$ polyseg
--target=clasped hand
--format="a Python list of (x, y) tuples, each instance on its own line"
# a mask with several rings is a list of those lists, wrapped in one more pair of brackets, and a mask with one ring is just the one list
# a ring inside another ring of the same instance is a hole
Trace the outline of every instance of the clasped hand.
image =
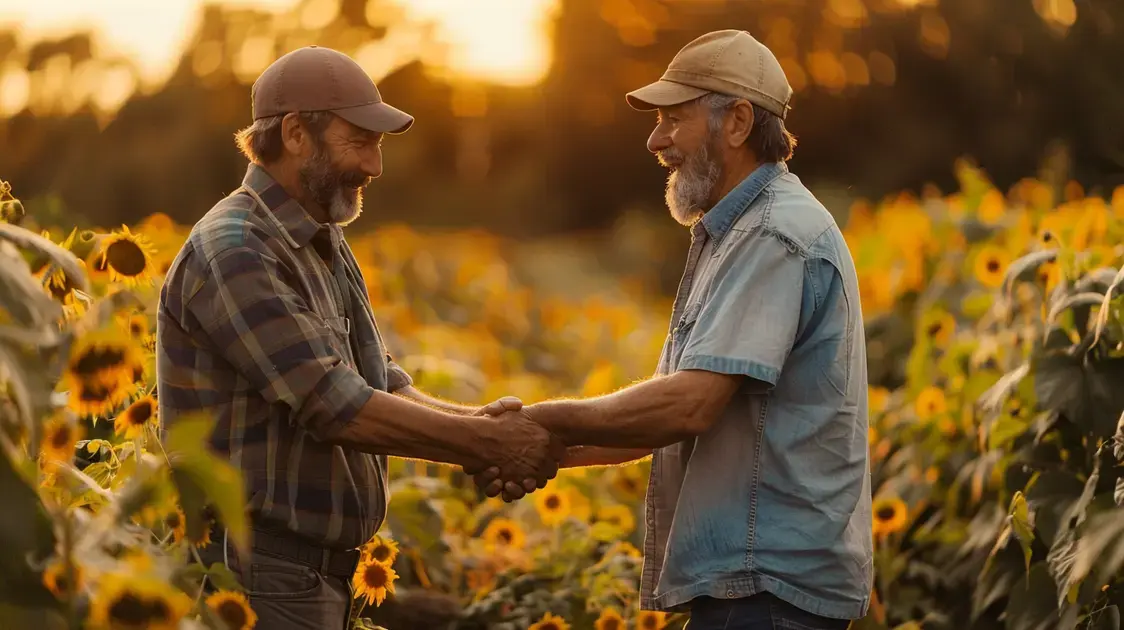
[(533, 420), (523, 408), (522, 401), (515, 397), (504, 397), (477, 410), (473, 415), (491, 417), (497, 424), (497, 441), (486, 449), (491, 454), (488, 461), (464, 468), (465, 473), (473, 476), (477, 486), (489, 497), (500, 495), (507, 502), (518, 500), (527, 494), (544, 487), (548, 481), (556, 476), (560, 462), (566, 453), (565, 444), (556, 436)]

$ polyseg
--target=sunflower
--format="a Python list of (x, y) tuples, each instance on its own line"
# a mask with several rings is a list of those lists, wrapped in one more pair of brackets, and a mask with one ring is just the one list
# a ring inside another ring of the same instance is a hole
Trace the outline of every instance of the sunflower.
[(619, 541), (615, 543), (605, 552), (604, 557), (612, 557), (618, 555), (622, 555), (631, 558), (638, 559), (642, 558), (642, 553), (633, 545), (626, 541)]
[(153, 273), (152, 257), (156, 253), (149, 240), (142, 234), (131, 232), (128, 227), (123, 225), (121, 230), (112, 232), (92, 254), (93, 265), (97, 271), (108, 271), (110, 282), (121, 282), (130, 286), (135, 286), (150, 279)]
[(563, 618), (548, 612), (539, 620), (531, 625), (527, 630), (569, 630), (570, 626)]
[(981, 248), (977, 253), (974, 260), (974, 270), (975, 276), (980, 283), (989, 288), (998, 288), (1003, 282), (1007, 268), (1010, 263), (1010, 255), (1004, 250), (991, 244)]
[(634, 500), (643, 496), (645, 489), (644, 480), (637, 466), (621, 466), (613, 469), (612, 487), (626, 500), (630, 499)]
[(956, 327), (956, 321), (953, 315), (947, 312), (939, 310), (935, 310), (926, 314), (921, 321), (921, 332), (924, 338), (929, 340), (938, 348), (945, 347), (951, 339)]
[(484, 530), (481, 536), (486, 543), (493, 546), (499, 546), (516, 549), (520, 549), (524, 547), (526, 540), (525, 534), (521, 526), (513, 520), (501, 517), (493, 519)]
[(623, 630), (626, 628), (624, 620), (616, 609), (611, 606), (602, 610), (594, 625), (595, 630)]
[(121, 315), (116, 318), (118, 322), (128, 333), (131, 339), (143, 341), (148, 335), (150, 330), (149, 321), (147, 317), (142, 313), (133, 313), (126, 315)]
[(1006, 211), (1006, 202), (1003, 195), (998, 190), (990, 189), (983, 197), (977, 210), (976, 215), (980, 222), (990, 225), (995, 225), (1002, 219)]
[(172, 535), (175, 542), (182, 541), (186, 533), (186, 518), (181, 508), (177, 507), (165, 516), (163, 520), (164, 525)]
[(569, 516), (571, 509), (571, 502), (568, 493), (561, 491), (556, 487), (549, 486), (536, 495), (535, 507), (544, 525), (555, 526), (561, 523)]
[(880, 413), (886, 410), (889, 402), (890, 394), (889, 390), (883, 387), (868, 387), (868, 408), (871, 413)]
[(398, 554), (398, 546), (396, 542), (390, 539), (385, 539), (377, 535), (363, 547), (362, 552), (364, 556), (375, 562), (379, 562), (388, 566), (393, 566)]
[(874, 501), (872, 508), (873, 522), (873, 532), (875, 536), (882, 536), (903, 530), (907, 523), (908, 510), (906, 504), (899, 497), (880, 497)]
[(192, 599), (184, 593), (161, 581), (122, 574), (108, 574), (102, 578), (96, 593), (90, 603), (89, 622), (93, 628), (111, 630), (174, 630), (178, 628), (180, 620), (192, 607)]
[(943, 413), (947, 410), (947, 404), (943, 390), (934, 386), (928, 386), (920, 392), (915, 402), (915, 412), (920, 419), (926, 420)]
[(48, 565), (43, 574), (43, 583), (58, 599), (64, 599), (81, 590), (85, 582), (84, 572), (81, 566), (76, 563), (72, 564), (73, 582), (70, 578), (66, 563), (60, 559)]
[(211, 542), (211, 531), (214, 527), (216, 523), (215, 518), (206, 509), (202, 515), (204, 521), (202, 533), (199, 538), (194, 538), (185, 532), (185, 536), (190, 544), (198, 548), (206, 548)]
[(116, 417), (114, 424), (115, 432), (130, 440), (143, 435), (145, 428), (150, 422), (155, 424), (157, 416), (157, 407), (156, 400), (151, 396), (144, 396), (134, 402)]
[(215, 615), (221, 619), (229, 630), (250, 630), (257, 624), (257, 616), (250, 606), (247, 598), (243, 593), (232, 591), (220, 590), (206, 597), (205, 603)]
[(631, 509), (627, 506), (619, 504), (605, 506), (598, 510), (598, 521), (608, 523), (625, 535), (630, 534), (635, 528), (635, 518)]
[(111, 380), (104, 381), (91, 381), (78, 383), (72, 390), (68, 398), (68, 407), (81, 417), (107, 416), (120, 407), (126, 399), (128, 394), (128, 388), (120, 383), (116, 383)]
[(1036, 271), (1036, 280), (1043, 285), (1047, 292), (1052, 291), (1061, 279), (1061, 270), (1056, 261), (1052, 260), (1045, 262), (1038, 267)]
[(64, 414), (58, 414), (44, 426), (44, 432), (40, 452), (44, 461), (69, 462), (73, 460), (75, 452), (75, 444), (84, 434), (83, 427), (74, 423)]
[(388, 593), (394, 595), (394, 582), (398, 577), (394, 570), (389, 566), (368, 558), (360, 564), (353, 576), (352, 583), (355, 599), (360, 599), (366, 595), (368, 605), (373, 602), (377, 606), (381, 606)]
[(667, 626), (667, 614), (659, 611), (645, 611), (638, 612), (636, 620), (636, 628), (639, 630), (661, 630)]

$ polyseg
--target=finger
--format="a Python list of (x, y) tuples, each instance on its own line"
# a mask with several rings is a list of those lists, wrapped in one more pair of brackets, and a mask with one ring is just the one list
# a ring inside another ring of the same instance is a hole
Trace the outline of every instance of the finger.
[(495, 416), (502, 415), (506, 410), (506, 409), (501, 401), (494, 401), (482, 407), (473, 413), (473, 415), (480, 416), (486, 415), (489, 416)]
[(495, 466), (479, 471), (473, 475), (476, 483), (480, 486), (487, 486), (493, 481), (499, 478), (500, 474), (499, 468)]
[(523, 408), (523, 403), (520, 398), (513, 396), (504, 396), (492, 404), (498, 404), (508, 411), (517, 411)]
[(495, 497), (499, 495), (504, 486), (503, 482), (497, 479), (493, 481), (486, 486), (483, 489), (486, 496), (491, 497)]
[(527, 493), (531, 493), (540, 488), (538, 480), (532, 478), (528, 478), (523, 480), (523, 488)]
[(525, 492), (519, 484), (509, 481), (504, 484), (504, 492), (514, 500), (521, 498), (525, 495)]

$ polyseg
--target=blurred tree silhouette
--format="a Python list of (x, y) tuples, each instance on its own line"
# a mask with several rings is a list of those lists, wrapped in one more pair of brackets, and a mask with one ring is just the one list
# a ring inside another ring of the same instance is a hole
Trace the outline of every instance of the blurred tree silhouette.
[[(1117, 60), (1124, 57), (1124, 4), (1114, 0), (1086, 0), (1074, 17), (1063, 9), (1073, 3), (1032, 0), (725, 0), (563, 0), (553, 31), (555, 56), (551, 72), (539, 86), (519, 88), (437, 79), (412, 57), (418, 52), (395, 39), (402, 11), (387, 0), (343, 0), (334, 18), (311, 29), (297, 10), (278, 15), (212, 5), (172, 76), (164, 85), (134, 91), (110, 119), (114, 95), (80, 101), (71, 81), (130, 83), (125, 59), (96, 59), (88, 36), (79, 34), (22, 47), (12, 35), (0, 35), (0, 69), (18, 64), (34, 76), (63, 73), (62, 106), (28, 108), (0, 122), (0, 172), (17, 184), (33, 213), (52, 195), (91, 225), (130, 223), (155, 210), (190, 224), (240, 180), (244, 163), (232, 144), (232, 133), (249, 122), (249, 85), (264, 64), (298, 46), (315, 42), (364, 56), (366, 66), (402, 67), (379, 83), (388, 100), (416, 114), (419, 122), (411, 132), (386, 142), (386, 174), (368, 190), (364, 223), (407, 219), (416, 225), (481, 226), (502, 233), (528, 235), (603, 228), (636, 203), (660, 213), (664, 173), (643, 147), (654, 117), (629, 110), (622, 94), (657, 77), (678, 49), (700, 33), (717, 28), (744, 28), (767, 43), (782, 60), (796, 89), (789, 125), (801, 141), (792, 168), (810, 185), (874, 197), (932, 182), (945, 189), (953, 187), (952, 161), (971, 155), (1002, 188), (1037, 171), (1045, 155), (1063, 155), (1064, 175), (1095, 189), (1124, 183), (1124, 83), (1114, 80)], [(425, 24), (413, 24), (407, 40), (428, 49), (437, 46)]]

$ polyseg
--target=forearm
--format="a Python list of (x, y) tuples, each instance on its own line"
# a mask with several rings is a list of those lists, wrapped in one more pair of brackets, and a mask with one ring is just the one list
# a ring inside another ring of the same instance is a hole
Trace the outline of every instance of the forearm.
[(606, 396), (579, 400), (555, 400), (532, 405), (527, 409), (532, 418), (557, 435), (568, 445), (578, 445), (651, 450), (681, 441), (698, 433), (698, 410), (689, 397), (685, 396), (669, 377), (659, 377)]
[(426, 394), (411, 386), (398, 390), (395, 394), (435, 409), (459, 415), (471, 415), (477, 411), (478, 407), (463, 405), (443, 400)]
[(644, 448), (631, 449), (625, 448), (609, 448), (593, 446), (572, 446), (567, 449), (567, 454), (560, 464), (560, 468), (595, 467), (618, 466), (638, 461), (652, 455), (652, 450)]
[(494, 438), (492, 427), (494, 420), (479, 418), (468, 418), (452, 413), (436, 410), (381, 391), (376, 391), (352, 421), (332, 438), (332, 442), (367, 452), (384, 455), (420, 459), (462, 466), (479, 466), (487, 461)]

